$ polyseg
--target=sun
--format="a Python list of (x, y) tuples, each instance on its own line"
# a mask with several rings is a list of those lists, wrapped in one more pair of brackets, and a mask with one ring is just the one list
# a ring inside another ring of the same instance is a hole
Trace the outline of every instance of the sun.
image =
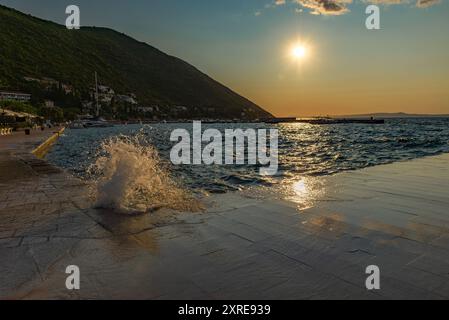
[(288, 66), (293, 69), (297, 69), (303, 71), (303, 69), (316, 63), (316, 49), (314, 42), (307, 38), (302, 37), (298, 37), (289, 41), (283, 48), (283, 54), (285, 61)]
[(293, 46), (292, 47), (291, 52), (291, 56), (296, 60), (302, 60), (307, 56), (308, 52), (308, 50), (306, 46), (301, 44), (297, 44)]

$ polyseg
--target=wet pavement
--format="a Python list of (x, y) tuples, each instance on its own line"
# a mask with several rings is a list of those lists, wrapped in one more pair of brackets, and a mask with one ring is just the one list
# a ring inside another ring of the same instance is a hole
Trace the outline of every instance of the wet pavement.
[[(167, 210), (140, 216), (126, 216), (92, 208), (92, 193), (85, 183), (31, 155), (28, 150), (43, 140), (44, 136), (2, 145), (0, 154), (0, 299), (404, 299), (444, 299), (449, 297), (449, 155), (440, 156), (376, 167), (329, 177), (299, 179), (291, 187), (290, 201), (261, 196), (254, 193), (230, 193), (204, 199), (209, 210), (199, 213), (177, 213)], [(367, 291), (365, 268), (376, 264), (381, 270), (381, 290)], [(71, 291), (66, 288), (66, 269), (70, 265), (79, 266), (81, 274), (81, 290)]]

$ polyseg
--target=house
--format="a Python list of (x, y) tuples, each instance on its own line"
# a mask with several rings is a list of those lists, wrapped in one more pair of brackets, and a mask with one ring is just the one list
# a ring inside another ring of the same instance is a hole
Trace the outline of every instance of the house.
[(94, 105), (92, 101), (82, 101), (82, 108), (83, 112), (90, 113), (91, 113), (95, 111), (94, 109)]
[(177, 115), (185, 113), (188, 111), (188, 108), (184, 106), (172, 106), (170, 109), (170, 113), (173, 115)]
[(41, 80), (37, 78), (29, 77), (24, 77), (24, 81), (25, 80), (28, 82), (36, 82), (40, 83)]
[[(111, 88), (103, 85), (99, 85), (101, 86), (98, 86), (98, 98), (100, 102), (110, 104), (115, 95), (115, 91)], [(94, 92), (94, 96), (95, 98), (95, 94)]]
[(0, 91), (0, 101), (10, 101), (29, 102), (31, 99), (31, 94), (21, 93), (22, 92), (4, 91)]
[(40, 84), (46, 86), (44, 87), (48, 90), (54, 87), (59, 87), (60, 82), (51, 78), (45, 77), (40, 80)]
[(174, 106), (173, 109), (178, 112), (187, 112), (188, 110), (188, 108), (184, 106)]
[(116, 98), (118, 102), (123, 102), (128, 103), (133, 105), (137, 105), (138, 104), (134, 97), (130, 95), (117, 95)]
[(63, 84), (61, 84), (61, 88), (65, 93), (66, 94), (70, 94), (74, 93), (74, 87), (70, 85), (66, 84), (61, 83)]
[(141, 106), (137, 108), (137, 111), (141, 113), (153, 113), (154, 109), (153, 107), (145, 107)]
[(24, 80), (28, 82), (36, 82), (43, 86), (46, 90), (49, 90), (55, 87), (59, 88), (60, 87), (65, 93), (66, 94), (70, 94), (74, 93), (74, 87), (71, 85), (65, 84), (54, 79), (46, 77), (40, 79), (32, 77), (24, 77)]
[(54, 101), (49, 100), (45, 100), (45, 107), (50, 108), (54, 108), (55, 106)]

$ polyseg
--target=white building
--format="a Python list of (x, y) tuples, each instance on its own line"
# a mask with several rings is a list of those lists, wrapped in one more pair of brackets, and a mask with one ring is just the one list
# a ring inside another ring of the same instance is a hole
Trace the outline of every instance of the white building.
[(106, 103), (110, 103), (114, 97), (115, 96), (115, 92), (112, 88), (105, 86), (101, 85), (99, 86), (98, 87), (98, 97), (100, 102)]
[(142, 106), (137, 108), (138, 112), (145, 113), (152, 113), (154, 112), (154, 108), (152, 107), (144, 107)]
[(4, 91), (0, 91), (0, 101), (5, 101), (9, 100), (10, 101), (29, 102), (31, 99), (31, 94), (22, 93), (18, 92)]
[(54, 101), (49, 100), (45, 100), (45, 107), (50, 108), (54, 108), (55, 106)]
[(137, 105), (138, 104), (134, 97), (126, 95), (117, 95), (116, 98), (118, 101), (128, 103), (133, 105)]
[(172, 108), (176, 111), (181, 112), (187, 112), (188, 110), (188, 108), (184, 106), (175, 106)]

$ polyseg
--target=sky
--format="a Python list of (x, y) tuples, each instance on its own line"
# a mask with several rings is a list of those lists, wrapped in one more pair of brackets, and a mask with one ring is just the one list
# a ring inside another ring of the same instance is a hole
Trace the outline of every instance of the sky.
[[(2, 4), (39, 17), (61, 23), (66, 20), (65, 7), (74, 3), (80, 7), (82, 25), (109, 27), (138, 39), (191, 63), (199, 69), (277, 116), (305, 116), (359, 114), (379, 112), (396, 112), (449, 114), (449, 0), (134, 0), (130, 1), (104, 0), (0, 0)], [(368, 16), (364, 11), (373, 2), (380, 7), (380, 30), (368, 30), (364, 24)], [(300, 57), (293, 55), (300, 47)]]

